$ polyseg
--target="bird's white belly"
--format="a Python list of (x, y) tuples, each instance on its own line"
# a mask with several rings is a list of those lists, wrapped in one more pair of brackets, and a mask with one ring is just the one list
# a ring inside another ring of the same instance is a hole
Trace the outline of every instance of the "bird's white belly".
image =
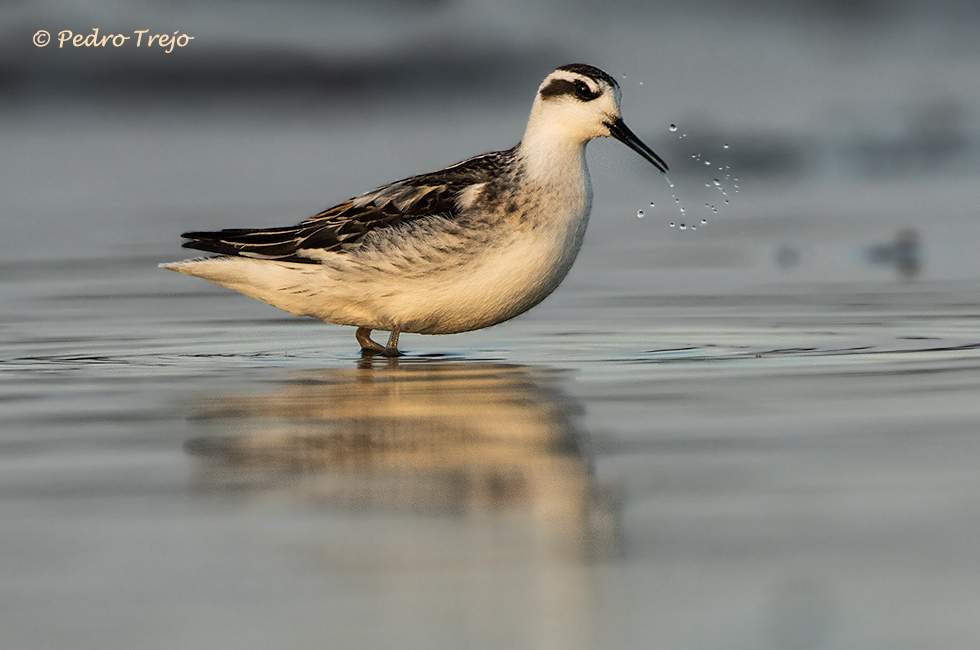
[(581, 236), (556, 232), (524, 239), (517, 232), (510, 242), (489, 249), (479, 257), (453, 269), (435, 271), (428, 275), (395, 283), (396, 287), (377, 304), (379, 320), (376, 325), (379, 330), (397, 328), (401, 331), (428, 334), (447, 334), (473, 330), (496, 324), (514, 317), (536, 305), (555, 289), (570, 269), (580, 246)]

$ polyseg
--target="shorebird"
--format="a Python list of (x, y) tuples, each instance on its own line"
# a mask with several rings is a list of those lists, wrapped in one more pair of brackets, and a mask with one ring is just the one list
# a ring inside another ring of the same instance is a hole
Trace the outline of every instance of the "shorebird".
[[(592, 190), (585, 155), (586, 143), (596, 138), (613, 136), (665, 173), (668, 165), (626, 126), (620, 112), (621, 92), (616, 80), (596, 67), (570, 63), (551, 72), (538, 88), (523, 139), (511, 149), (483, 154), (437, 171), (400, 180), (348, 200), (290, 227), (183, 233), (184, 246), (218, 255), (159, 265), (166, 269), (206, 279), (300, 316), (316, 317), (330, 323), (356, 327), (356, 338), (364, 354), (398, 355), (399, 333), (448, 334), (477, 330), (506, 321), (532, 308), (553, 292), (569, 271), (581, 247), (591, 208)], [(385, 347), (370, 339), (372, 329), (391, 332)]]

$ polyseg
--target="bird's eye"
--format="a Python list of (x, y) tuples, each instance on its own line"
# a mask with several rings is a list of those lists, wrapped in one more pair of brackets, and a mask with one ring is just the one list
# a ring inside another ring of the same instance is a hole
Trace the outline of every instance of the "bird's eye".
[(576, 95), (579, 99), (587, 101), (596, 98), (592, 91), (586, 83), (580, 80), (574, 82), (575, 92)]

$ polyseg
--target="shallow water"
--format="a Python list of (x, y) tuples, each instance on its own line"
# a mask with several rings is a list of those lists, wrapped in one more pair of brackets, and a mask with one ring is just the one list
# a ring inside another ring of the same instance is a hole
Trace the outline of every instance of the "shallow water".
[(200, 647), (362, 647), (648, 647), (652, 637), (665, 647), (920, 647), (923, 638), (966, 649), (978, 633), (980, 568), (974, 542), (980, 532), (979, 338), (975, 286), (951, 280), (744, 284), (730, 281), (737, 264), (684, 276), (701, 292), (678, 292), (674, 283), (633, 282), (657, 273), (599, 240), (559, 294), (521, 319), (483, 332), (451, 337), (404, 337), (409, 357), (396, 361), (358, 359), (350, 329), (285, 318), (242, 297), (159, 271), (152, 255), (4, 267), (2, 438), (0, 564), (4, 647), (143, 648)]
[[(5, 235), (0, 240), (0, 550), (0, 648), (433, 647), (503, 648), (975, 648), (980, 634), (980, 473), (980, 346), (975, 165), (869, 178), (840, 163), (808, 170), (801, 178), (745, 173), (741, 195), (696, 233), (677, 231), (667, 184), (614, 142), (589, 145), (596, 199), (586, 245), (566, 282), (545, 303), (508, 324), (460, 336), (402, 338), (406, 359), (361, 360), (350, 329), (295, 319), (229, 291), (155, 268), (181, 256), (181, 230), (289, 223), (386, 181), (518, 140), (526, 104), (482, 106), (459, 101), (412, 111), (337, 109), (328, 118), (281, 106), (246, 114), (209, 108), (151, 112), (15, 111), (2, 114), (7, 156), (0, 158)], [(689, 155), (639, 110), (631, 124), (658, 151)], [(687, 192), (707, 181), (680, 164), (670, 176)], [(916, 231), (915, 249), (901, 253), (902, 232)], [(701, 202), (681, 192), (693, 214)], [(977, 161), (976, 145), (959, 160)]]

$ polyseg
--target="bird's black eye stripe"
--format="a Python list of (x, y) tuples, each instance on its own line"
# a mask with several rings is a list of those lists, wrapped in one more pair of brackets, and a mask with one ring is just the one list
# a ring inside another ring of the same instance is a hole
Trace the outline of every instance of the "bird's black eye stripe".
[(585, 82), (579, 80), (574, 82), (575, 92), (576, 96), (581, 100), (588, 101), (595, 98), (596, 96)]
[(544, 98), (549, 98), (567, 94), (573, 96), (582, 101), (590, 101), (595, 99), (601, 95), (601, 92), (592, 90), (587, 83), (581, 80), (570, 81), (565, 79), (556, 79), (552, 81), (540, 91), (540, 95)]

